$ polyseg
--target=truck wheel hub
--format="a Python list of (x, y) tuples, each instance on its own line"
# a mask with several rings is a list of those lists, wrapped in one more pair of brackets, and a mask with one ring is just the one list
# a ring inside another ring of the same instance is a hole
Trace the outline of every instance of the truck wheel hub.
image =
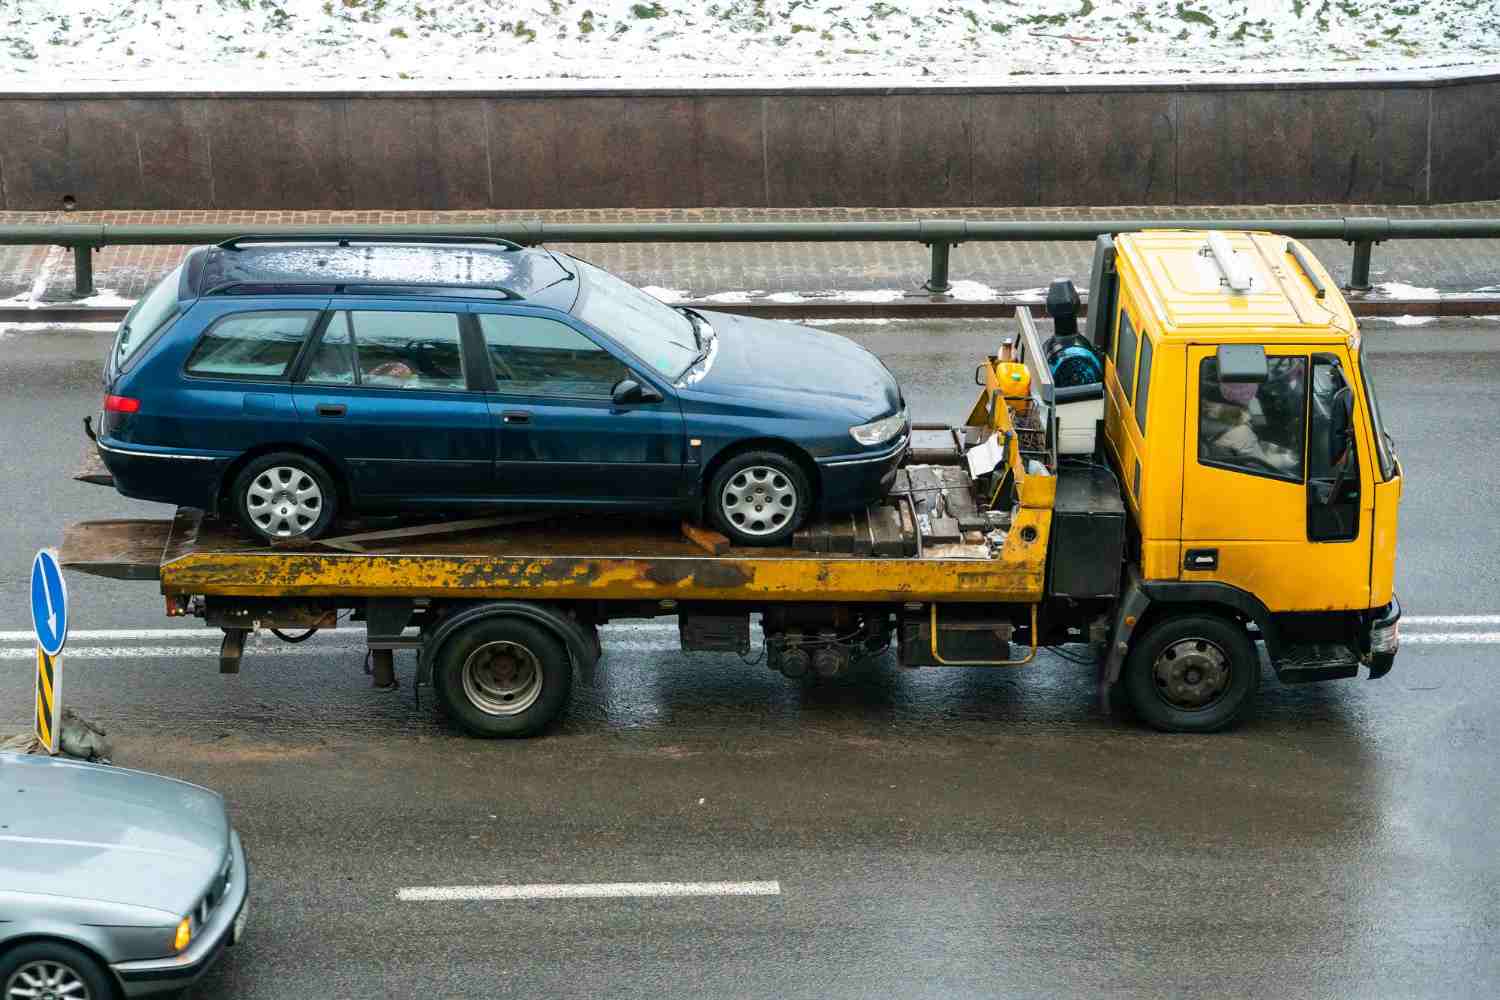
[(1221, 647), (1207, 639), (1190, 638), (1171, 643), (1158, 656), (1152, 673), (1158, 693), (1172, 706), (1187, 709), (1202, 709), (1212, 704), (1224, 694), (1230, 675), (1229, 659)]

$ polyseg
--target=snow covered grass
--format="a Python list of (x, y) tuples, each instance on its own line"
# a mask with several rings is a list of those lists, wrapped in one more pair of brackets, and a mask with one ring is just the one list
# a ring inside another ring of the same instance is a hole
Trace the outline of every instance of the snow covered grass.
[(554, 85), (587, 82), (639, 85), (806, 82), (1000, 82), (1035, 75), (1333, 72), (1428, 69), (1500, 61), (1500, 21), (1494, 0), (910, 0), (650, 0), (0, 0), (0, 85), (13, 89), (83, 89), (115, 86), (298, 89), (356, 84), (406, 87)]

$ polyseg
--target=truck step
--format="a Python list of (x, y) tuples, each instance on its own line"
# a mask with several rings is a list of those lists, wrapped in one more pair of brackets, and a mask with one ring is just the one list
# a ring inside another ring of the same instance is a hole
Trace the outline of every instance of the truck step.
[(1284, 647), (1274, 664), (1279, 680), (1283, 683), (1304, 683), (1347, 678), (1357, 676), (1360, 660), (1354, 651), (1344, 644), (1332, 642), (1295, 644)]

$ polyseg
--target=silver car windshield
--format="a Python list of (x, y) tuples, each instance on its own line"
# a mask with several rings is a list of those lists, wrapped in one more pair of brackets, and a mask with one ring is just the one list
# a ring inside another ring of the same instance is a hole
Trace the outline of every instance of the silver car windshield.
[(574, 257), (582, 278), (581, 292), (573, 310), (574, 315), (610, 336), (665, 377), (675, 380), (696, 361), (699, 349), (694, 325), (687, 316), (602, 269)]

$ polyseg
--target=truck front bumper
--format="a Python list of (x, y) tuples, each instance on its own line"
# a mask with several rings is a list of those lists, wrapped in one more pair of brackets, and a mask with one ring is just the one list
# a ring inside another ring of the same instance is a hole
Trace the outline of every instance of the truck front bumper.
[(1369, 679), (1375, 679), (1383, 676), (1391, 670), (1399, 647), (1399, 625), (1401, 610), (1399, 602), (1393, 593), (1391, 602), (1384, 608), (1373, 613), (1369, 635)]

